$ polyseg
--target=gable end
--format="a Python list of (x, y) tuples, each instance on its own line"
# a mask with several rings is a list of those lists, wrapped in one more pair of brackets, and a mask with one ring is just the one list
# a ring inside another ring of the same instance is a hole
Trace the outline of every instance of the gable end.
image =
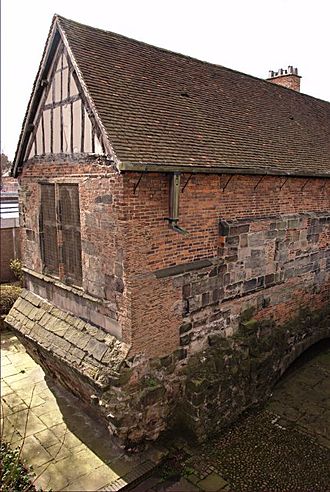
[(55, 16), (49, 35), (26, 113), (12, 169), (13, 176), (17, 177), (25, 162), (32, 158), (49, 155), (79, 155), (79, 157), (93, 155), (104, 155), (112, 161), (116, 162), (116, 158), (110, 145), (105, 131), (100, 121), (86, 87), (82, 80), (64, 35)]

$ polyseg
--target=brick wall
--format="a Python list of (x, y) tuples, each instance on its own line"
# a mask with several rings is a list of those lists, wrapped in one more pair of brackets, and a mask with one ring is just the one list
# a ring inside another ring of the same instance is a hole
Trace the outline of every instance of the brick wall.
[[(248, 406), (263, 399), (283, 371), (308, 346), (329, 335), (326, 306), (329, 295), (329, 254), (330, 202), (329, 185), (327, 180), (252, 176), (192, 176), (180, 197), (180, 225), (190, 232), (186, 237), (175, 232), (168, 226), (169, 177), (164, 174), (115, 174), (105, 162), (64, 162), (29, 162), (21, 176), (21, 213), (24, 259), (27, 269), (27, 288), (63, 310), (50, 308), (55, 317), (65, 318), (65, 311), (71, 311), (71, 326), (65, 334), (74, 347), (67, 346), (62, 365), (52, 361), (55, 355), (47, 352), (48, 334), (43, 341), (35, 330), (34, 309), (16, 313), (16, 329), (22, 333), (28, 328), (31, 336), (47, 353), (47, 364), (40, 358), (41, 363), (54, 373), (60, 372), (60, 381), (70, 386), (72, 379), (71, 357), (73, 352), (81, 356), (80, 365), (75, 367), (80, 379), (74, 390), (88, 401), (88, 386), (100, 378), (103, 386), (98, 389), (99, 412), (109, 420), (109, 428), (126, 442), (137, 442), (145, 438), (154, 439), (178, 417), (200, 437), (230, 422)], [(38, 218), (40, 201), (38, 181), (78, 183), (80, 197), (83, 280), (81, 289), (62, 285), (57, 279), (43, 275), (39, 247)], [(108, 350), (108, 331), (124, 342), (116, 342), (119, 348), (125, 346), (125, 355), (119, 361), (116, 346), (109, 359), (103, 360), (103, 351)], [(86, 318), (91, 341), (87, 347), (79, 347), (79, 339), (86, 336), (86, 324), (80, 317)], [(46, 329), (55, 331), (63, 326), (55, 320), (49, 325), (45, 314)], [(115, 383), (111, 372), (115, 366), (118, 370)], [(183, 188), (190, 175), (183, 175), (181, 183)], [(95, 356), (102, 366), (100, 370), (95, 365)], [(77, 334), (83, 324), (85, 331)], [(100, 343), (105, 345), (98, 354)]]
[[(83, 290), (94, 298), (102, 301), (95, 310), (87, 306), (83, 314), (97, 324), (105, 326), (104, 317), (111, 320), (109, 331), (121, 335), (124, 342), (132, 344), (131, 353), (143, 352), (151, 356), (163, 356), (175, 351), (180, 345), (180, 330), (184, 330), (185, 340), (192, 337), (182, 327), (191, 323), (197, 338), (201, 328), (213, 323), (223, 307), (235, 299), (235, 307), (226, 328), (228, 335), (232, 334), (247, 296), (253, 297), (253, 304), (262, 303), (262, 313), (272, 313), (278, 320), (280, 311), (289, 317), (294, 308), (298, 287), (289, 289), (288, 300), (276, 301), (276, 286), (289, 285), (289, 281), (309, 287), (326, 283), (326, 253), (329, 243), (328, 224), (325, 220), (325, 212), (330, 209), (329, 186), (326, 180), (318, 179), (250, 176), (182, 175), (181, 182), (182, 189), (189, 178), (189, 182), (180, 196), (180, 225), (190, 233), (186, 236), (180, 235), (170, 228), (166, 219), (168, 215), (169, 177), (165, 174), (145, 174), (136, 188), (141, 175), (137, 173), (117, 175), (103, 162), (30, 162), (24, 168), (21, 178), (21, 208), (22, 242), (26, 267), (34, 271), (42, 273), (39, 248), (38, 219), (40, 195), (38, 181), (78, 182), (80, 198), (83, 277)], [(209, 268), (159, 278), (155, 275), (160, 270), (180, 265), (186, 265), (206, 258), (212, 261)], [(61, 306), (79, 314), (80, 298), (71, 293), (68, 301), (61, 300), (62, 294), (56, 297)], [(220, 223), (229, 225), (230, 233), (219, 230)], [(304, 272), (312, 264), (320, 270)], [(110, 328), (115, 321), (117, 328)]]
[[(144, 285), (151, 288), (153, 295), (146, 295), (145, 289), (135, 288), (133, 318), (134, 322), (133, 352), (146, 351), (153, 356), (161, 356), (177, 349), (178, 331), (183, 329), (185, 343), (201, 350), (200, 332), (206, 333), (217, 321), (225, 327), (225, 333), (231, 336), (238, 325), (240, 311), (249, 303), (258, 307), (259, 316), (273, 315), (277, 321), (285, 321), (296, 313), (304, 298), (306, 303), (312, 298), (301, 297), (301, 292), (327, 283), (329, 264), (326, 258), (329, 253), (329, 224), (327, 214), (330, 208), (329, 184), (321, 179), (314, 179), (248, 176), (222, 176), (200, 175), (192, 177), (180, 197), (180, 225), (189, 231), (189, 235), (183, 236), (171, 230), (165, 219), (168, 215), (169, 182), (167, 175), (144, 175), (134, 194), (134, 188), (140, 175), (125, 175), (125, 195), (128, 207), (127, 261), (125, 265), (130, 280), (144, 278)], [(206, 258), (212, 259), (212, 266), (185, 274), (181, 272), (167, 279), (157, 280), (154, 275), (158, 270)], [(221, 221), (229, 227), (228, 232), (218, 229)], [(182, 188), (190, 175), (183, 175), (181, 180)], [(191, 334), (187, 334), (188, 326), (192, 328)], [(181, 316), (181, 328), (177, 324)], [(162, 324), (166, 329), (158, 329)]]
[(0, 230), (1, 237), (0, 238), (1, 249), (0, 262), (0, 283), (9, 282), (17, 280), (14, 275), (10, 267), (10, 261), (16, 258), (20, 258), (20, 252), (19, 229), (17, 228), (4, 228)]

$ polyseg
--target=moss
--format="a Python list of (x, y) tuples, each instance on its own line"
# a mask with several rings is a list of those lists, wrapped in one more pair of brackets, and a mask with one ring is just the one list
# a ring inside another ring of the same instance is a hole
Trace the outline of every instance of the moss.
[(251, 319), (255, 312), (255, 307), (251, 306), (241, 312), (240, 320), (241, 322), (245, 322)]
[(201, 379), (195, 378), (196, 379), (192, 379), (187, 382), (187, 391), (189, 391), (197, 393), (201, 391), (204, 391), (204, 386), (206, 383), (207, 382), (205, 378)]
[(119, 383), (120, 385), (124, 385), (128, 383), (130, 379), (133, 372), (133, 369), (131, 368), (126, 368), (121, 370), (119, 378)]
[(277, 325), (272, 318), (257, 320), (252, 318), (253, 308), (243, 311), (239, 329), (232, 337), (224, 338), (217, 335), (209, 336), (210, 345), (208, 349), (189, 358), (183, 372), (186, 377), (185, 388), (186, 405), (182, 409), (183, 421), (188, 428), (197, 435), (205, 433), (210, 429), (218, 428), (226, 421), (234, 421), (235, 413), (239, 413), (247, 406), (267, 398), (274, 384), (278, 378), (281, 362), (286, 355), (291, 352), (294, 346), (305, 338), (308, 340), (316, 332), (326, 332), (327, 322), (327, 315), (330, 310), (328, 306), (316, 312), (307, 309), (302, 309), (295, 318), (282, 325)]
[(257, 330), (259, 323), (258, 321), (254, 319), (250, 319), (250, 320), (242, 322), (241, 321), (240, 327), (240, 331), (247, 334), (252, 334), (257, 332)]
[(146, 406), (151, 405), (159, 401), (164, 395), (166, 391), (164, 387), (165, 386), (163, 386), (159, 385), (145, 388), (140, 396), (140, 400), (142, 404)]
[(144, 383), (145, 387), (149, 388), (153, 388), (159, 386), (159, 381), (149, 376), (144, 379)]

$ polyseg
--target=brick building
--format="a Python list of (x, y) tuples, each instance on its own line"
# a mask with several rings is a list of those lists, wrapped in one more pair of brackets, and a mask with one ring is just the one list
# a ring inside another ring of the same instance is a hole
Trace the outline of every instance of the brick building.
[(87, 407), (106, 420), (110, 430), (128, 443), (155, 438), (169, 425), (185, 425), (201, 438), (233, 420), (242, 410), (266, 397), (275, 381), (303, 350), (330, 334), (327, 319), (329, 294), (330, 104), (298, 92), (300, 80), (296, 69), (271, 73), (268, 82), (217, 65), (213, 65), (55, 16), (25, 117), (12, 172), (20, 181), (20, 205), (26, 288), (7, 318), (30, 352), (58, 380), (81, 398)]

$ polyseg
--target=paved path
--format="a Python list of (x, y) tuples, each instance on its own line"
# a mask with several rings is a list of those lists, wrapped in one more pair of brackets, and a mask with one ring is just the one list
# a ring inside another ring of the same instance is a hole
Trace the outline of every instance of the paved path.
[(330, 492), (330, 340), (319, 343), (295, 363), (275, 388), (272, 397), (262, 410), (250, 413), (221, 435), (198, 447), (190, 447), (183, 440), (180, 444), (176, 438), (173, 457), (161, 471), (136, 488), (133, 492), (155, 491), (203, 491), (294, 492)]
[(136, 479), (153, 468), (164, 453), (163, 449), (154, 447), (135, 455), (128, 455), (112, 441), (106, 428), (100, 425), (79, 409), (79, 402), (65, 391), (59, 389), (46, 379), (43, 371), (26, 352), (24, 348), (11, 332), (1, 333), (1, 426), (4, 438), (14, 447), (20, 447), (23, 461), (32, 466), (36, 476), (36, 486), (44, 489), (76, 491), (117, 490)]

